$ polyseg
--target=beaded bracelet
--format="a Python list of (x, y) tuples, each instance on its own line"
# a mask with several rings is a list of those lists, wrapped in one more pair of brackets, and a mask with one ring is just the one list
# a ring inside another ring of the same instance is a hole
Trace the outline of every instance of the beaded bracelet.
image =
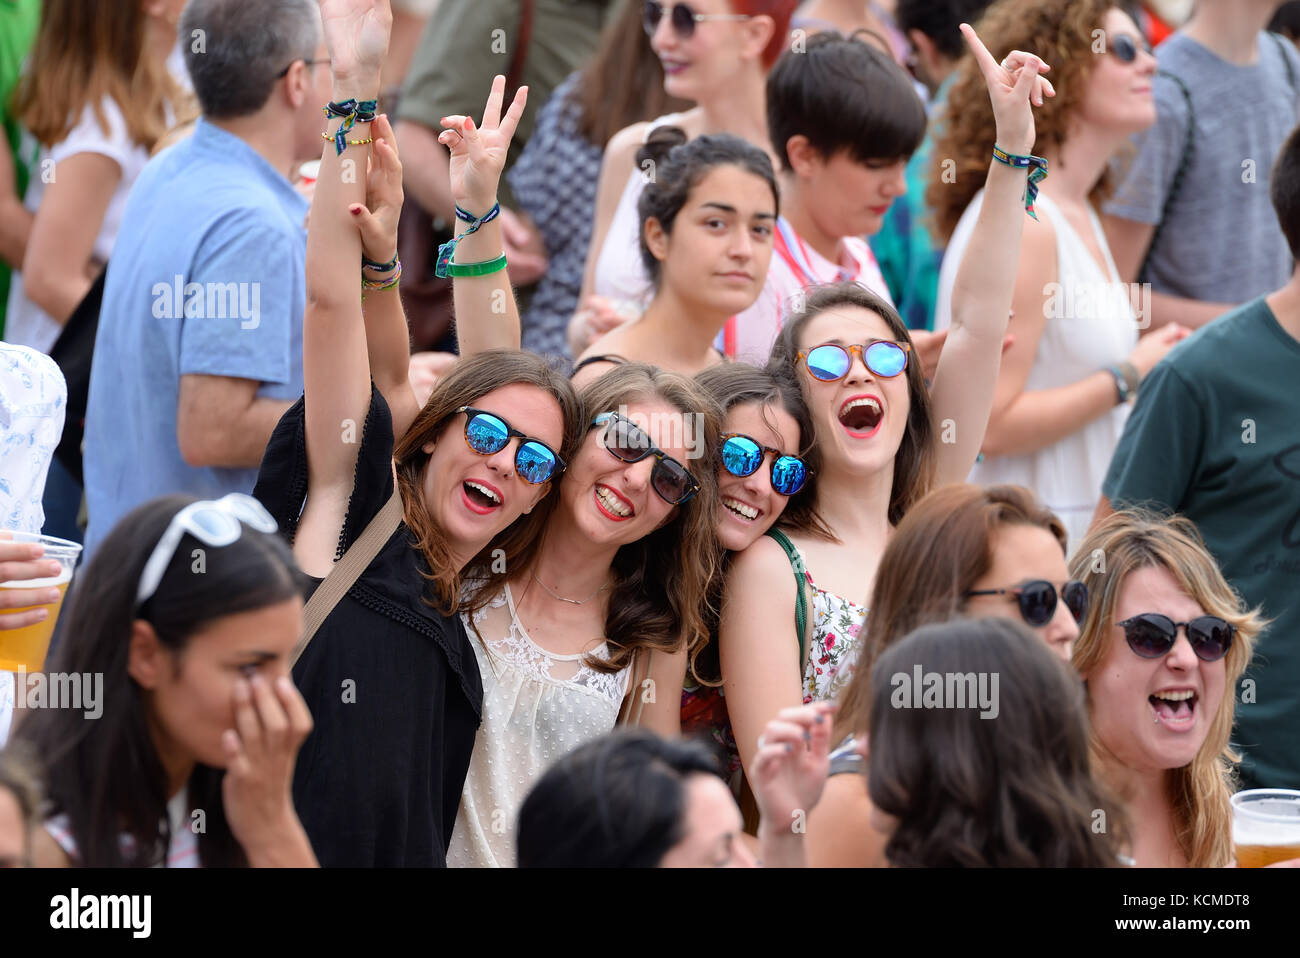
[[(340, 141), (338, 137), (332, 136), (327, 132), (322, 132), (322, 138), (326, 141), (334, 141), (340, 154), (346, 146), (339, 148)], [(367, 138), (363, 140), (345, 140), (346, 145), (359, 146), (367, 145), (373, 142), (373, 138)]]
[(1011, 154), (1003, 150), (995, 144), (993, 148), (993, 159), (1016, 168), (1028, 168), (1029, 172), (1025, 195), (1025, 210), (1034, 220), (1038, 219), (1033, 206), (1039, 192), (1037, 184), (1047, 177), (1048, 162), (1045, 158), (1037, 156)]
[(453, 278), (462, 277), (476, 277), (491, 274), (507, 268), (507, 258), (503, 252), (499, 257), (491, 260), (475, 263), (461, 263), (447, 262), (447, 274)]
[(474, 233), (483, 225), (491, 221), (500, 215), (500, 203), (494, 203), (493, 207), (484, 215), (476, 218), (457, 206), (456, 211), (457, 218), (471, 224), (465, 232), (439, 247), (435, 270), (435, 275), (442, 278), (452, 275), (449, 271), (450, 262), (458, 243), (466, 237)]
[(372, 142), (372, 138), (362, 141), (347, 141), (346, 136), (358, 122), (367, 123), (375, 121), (378, 100), (363, 100), (350, 99), (342, 102), (330, 102), (323, 110), (325, 117), (340, 117), (344, 121), (332, 137), (328, 134), (322, 134), (326, 140), (334, 139), (337, 152), (340, 156), (347, 145), (362, 145)]

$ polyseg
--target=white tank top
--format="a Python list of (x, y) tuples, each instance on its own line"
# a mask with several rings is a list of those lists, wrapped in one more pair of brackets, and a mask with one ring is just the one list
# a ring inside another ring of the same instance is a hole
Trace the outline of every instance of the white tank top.
[[(1025, 387), (1026, 392), (1070, 385), (1104, 368), (1124, 361), (1137, 344), (1138, 328), (1127, 286), (1122, 286), (1096, 213), (1089, 207), (1089, 217), (1096, 240), (1105, 258), (1105, 273), (1081, 238), (1048, 196), (1039, 194), (1035, 209), (1055, 230), (1058, 258), (1057, 285), (1046, 290), (1044, 307), (1048, 316)], [(1130, 409), (1121, 404), (1074, 433), (1049, 446), (1024, 455), (987, 458), (975, 465), (969, 481), (982, 485), (1009, 483), (1027, 487), (1067, 525), (1070, 550), (1082, 541), (1101, 494), (1101, 486)], [(981, 190), (966, 209), (947, 248), (941, 268), (935, 318), (935, 330), (950, 326), (952, 291), (960, 263), (973, 232), (984, 194)]]

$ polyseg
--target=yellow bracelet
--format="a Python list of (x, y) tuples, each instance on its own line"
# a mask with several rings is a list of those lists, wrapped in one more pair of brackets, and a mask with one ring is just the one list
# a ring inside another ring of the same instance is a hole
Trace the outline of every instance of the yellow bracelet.
[[(362, 140), (347, 140), (347, 144), (355, 146), (360, 146), (370, 144), (373, 142), (373, 137)], [(327, 141), (332, 141), (336, 138), (327, 132), (323, 132), (322, 135), (323, 140)]]

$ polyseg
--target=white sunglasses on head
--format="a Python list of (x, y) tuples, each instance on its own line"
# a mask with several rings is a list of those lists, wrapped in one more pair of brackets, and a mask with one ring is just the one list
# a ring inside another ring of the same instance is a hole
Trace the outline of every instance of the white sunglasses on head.
[(230, 493), (218, 500), (201, 500), (183, 507), (173, 518), (159, 540), (141, 574), (135, 605), (137, 609), (155, 593), (165, 572), (172, 560), (183, 535), (187, 532), (210, 547), (223, 547), (237, 541), (243, 532), (241, 522), (260, 532), (273, 533), (277, 531), (277, 523), (257, 499), (243, 493)]

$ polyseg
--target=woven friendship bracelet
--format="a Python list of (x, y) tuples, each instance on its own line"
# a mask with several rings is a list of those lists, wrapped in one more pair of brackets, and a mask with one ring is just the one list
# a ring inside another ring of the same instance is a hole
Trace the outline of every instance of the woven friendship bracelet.
[[(348, 144), (361, 145), (372, 142), (371, 138), (363, 141), (347, 141), (347, 135), (357, 122), (368, 123), (375, 120), (378, 100), (357, 101), (353, 99), (340, 102), (331, 102), (324, 109), (325, 117), (340, 117), (344, 121), (333, 136), (337, 152), (340, 156)], [(326, 140), (332, 139), (329, 134), (322, 134)]]
[(369, 269), (376, 272), (387, 272), (399, 266), (400, 262), (396, 252), (394, 256), (389, 262), (381, 264), (369, 259), (363, 255), (362, 259), (363, 269)]
[(1037, 184), (1047, 177), (1048, 163), (1045, 158), (1037, 156), (1011, 154), (1003, 150), (995, 144), (993, 148), (994, 159), (1007, 165), (1017, 168), (1028, 168), (1029, 172), (1025, 195), (1025, 210), (1031, 217), (1037, 220), (1034, 204), (1039, 191)]
[(361, 300), (364, 305), (367, 291), (385, 291), (394, 289), (399, 286), (402, 270), (400, 260), (397, 260), (395, 270), (392, 276), (381, 280), (369, 280), (362, 274), (362, 284)]
[(480, 274), (450, 274), (449, 269), (452, 257), (459, 242), (476, 231), (484, 224), (490, 222), (500, 215), (500, 203), (494, 203), (493, 207), (481, 217), (475, 217), (456, 206), (456, 217), (471, 224), (465, 232), (439, 247), (435, 270), (436, 277), (444, 278), (450, 275), (482, 275)]

